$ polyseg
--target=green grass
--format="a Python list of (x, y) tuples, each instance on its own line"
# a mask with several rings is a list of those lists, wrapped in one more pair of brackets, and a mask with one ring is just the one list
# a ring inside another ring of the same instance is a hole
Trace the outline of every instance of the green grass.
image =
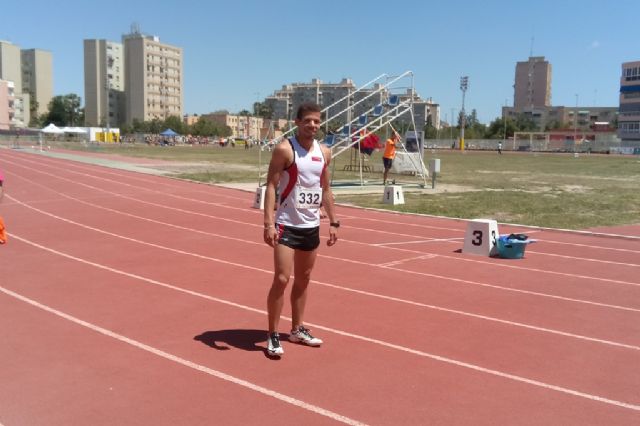
[(640, 158), (627, 156), (581, 155), (577, 158), (567, 154), (507, 154), (500, 156), (493, 152), (460, 152), (443, 151), (434, 153), (429, 152), (426, 159), (437, 157), (441, 159), (441, 172), (435, 186), (460, 185), (469, 191), (459, 192), (434, 193), (427, 190), (422, 193), (405, 192), (405, 205), (390, 206), (382, 204), (381, 198), (361, 195), (349, 196), (344, 200), (356, 205), (461, 218), (472, 218), (485, 217), (504, 222), (573, 229), (640, 223)]
[[(362, 206), (459, 218), (488, 217), (503, 222), (574, 229), (640, 223), (640, 156), (581, 155), (576, 158), (571, 154), (506, 153), (500, 156), (495, 152), (464, 152), (443, 150), (425, 153), (425, 162), (432, 158), (441, 159), (441, 170), (436, 183), (437, 190), (451, 188), (445, 192), (431, 190), (431, 180), (424, 191), (417, 192), (405, 191), (405, 205), (392, 206), (382, 203), (382, 193), (349, 195), (340, 192), (336, 196), (337, 201)], [(184, 146), (163, 147), (140, 144), (123, 146), (106, 144), (84, 146), (77, 144), (64, 144), (65, 148), (174, 161), (179, 163), (196, 162), (200, 165), (198, 172), (185, 172), (176, 176), (206, 182), (257, 182), (259, 152), (257, 148), (246, 150), (242, 147)], [(359, 173), (342, 171), (351, 160), (349, 151), (335, 159), (333, 180), (359, 182)], [(382, 177), (381, 172), (363, 173), (364, 180), (380, 184)], [(381, 154), (377, 152), (368, 159), (367, 165), (382, 166)], [(261, 169), (264, 173), (271, 153), (261, 152), (262, 165)], [(394, 176), (403, 182), (418, 183), (419, 179), (409, 176)]]

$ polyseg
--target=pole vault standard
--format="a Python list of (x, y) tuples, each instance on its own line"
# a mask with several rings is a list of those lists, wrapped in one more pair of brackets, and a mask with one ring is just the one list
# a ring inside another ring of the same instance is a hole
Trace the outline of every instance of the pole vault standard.
[[(363, 131), (368, 134), (376, 131), (407, 113), (411, 114), (411, 124), (417, 139), (419, 133), (416, 128), (413, 107), (415, 93), (413, 77), (413, 71), (406, 71), (398, 76), (390, 76), (382, 74), (375, 78), (326, 107), (322, 111), (325, 115), (325, 120), (320, 124), (328, 130), (330, 122), (343, 116), (347, 117), (348, 123), (344, 125), (340, 135), (335, 139), (340, 141), (331, 147), (333, 159), (358, 143), (358, 152), (360, 152), (362, 140), (359, 132)], [(389, 95), (392, 91), (400, 89), (398, 82), (404, 81), (410, 77), (410, 97), (403, 101), (399, 101), (399, 95)], [(374, 96), (378, 96), (381, 101), (356, 117), (354, 113), (355, 109)], [(274, 145), (280, 142), (296, 130), (295, 126), (281, 135), (270, 140), (269, 145)], [(414, 165), (416, 173), (423, 176), (424, 180), (423, 186), (426, 186), (425, 167), (420, 154), (420, 166)], [(347, 102), (347, 107), (335, 114), (331, 114), (333, 108), (343, 102)], [(259, 169), (258, 183), (260, 183), (263, 176), (262, 169), (262, 156), (259, 154)], [(363, 185), (362, 166), (362, 160), (360, 157), (359, 161), (360, 177), (360, 184)], [(349, 101), (360, 92), (363, 96), (354, 103)], [(386, 98), (387, 102), (382, 101)]]

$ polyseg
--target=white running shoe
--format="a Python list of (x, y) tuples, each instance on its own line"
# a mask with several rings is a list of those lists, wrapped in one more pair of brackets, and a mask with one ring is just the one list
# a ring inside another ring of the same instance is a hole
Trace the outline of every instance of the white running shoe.
[(280, 343), (279, 334), (275, 332), (268, 335), (268, 339), (267, 340), (268, 344), (267, 351), (269, 355), (274, 356), (279, 356), (283, 355), (284, 351)]
[(300, 325), (297, 330), (292, 330), (288, 340), (295, 343), (301, 343), (310, 346), (320, 346), (323, 342), (321, 339), (314, 337), (310, 334), (310, 330), (301, 325)]

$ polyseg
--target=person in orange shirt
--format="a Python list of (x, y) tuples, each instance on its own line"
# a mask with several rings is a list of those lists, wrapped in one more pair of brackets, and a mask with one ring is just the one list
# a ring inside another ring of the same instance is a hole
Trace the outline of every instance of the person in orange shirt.
[(383, 177), (383, 184), (386, 185), (388, 173), (392, 166), (393, 161), (396, 155), (396, 146), (400, 138), (397, 132), (393, 132), (392, 136), (386, 141), (383, 156), (383, 164), (384, 168)]

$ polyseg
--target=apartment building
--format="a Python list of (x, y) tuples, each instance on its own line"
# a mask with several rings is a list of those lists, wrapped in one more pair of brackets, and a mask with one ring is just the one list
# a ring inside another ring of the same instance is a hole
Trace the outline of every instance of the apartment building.
[(122, 44), (105, 40), (91, 39), (85, 39), (83, 43), (84, 53), (84, 89), (85, 111), (85, 125), (92, 127), (118, 127), (126, 121), (125, 111), (125, 84), (124, 49)]
[(622, 63), (622, 73), (620, 79), (619, 112), (618, 121), (618, 136), (623, 142), (624, 146), (640, 146), (640, 61)]
[(49, 104), (53, 97), (53, 61), (51, 52), (39, 49), (22, 49), (21, 54), (22, 91), (29, 94), (36, 105), (35, 111), (39, 116), (48, 112)]
[(8, 82), (7, 89), (13, 92), (13, 97), (12, 118), (10, 124), (10, 128), (24, 128), (29, 124), (30, 118), (30, 97), (28, 93), (23, 94), (22, 85), (21, 54), (20, 47), (11, 43), (4, 41), (0, 41), (0, 79)]
[(163, 120), (171, 116), (183, 117), (183, 52), (181, 48), (161, 43), (158, 37), (145, 35), (135, 31), (130, 34), (123, 36), (124, 49), (126, 122), (131, 124), (134, 119), (142, 121), (149, 121), (155, 119)]
[(529, 57), (527, 61), (517, 62), (515, 74), (514, 95), (514, 107), (517, 111), (530, 110), (537, 108), (543, 108), (551, 106), (551, 85), (552, 67), (550, 63), (543, 57)]
[(612, 126), (616, 119), (618, 114), (618, 107), (603, 107), (581, 106), (576, 107), (558, 106), (549, 106), (549, 107), (529, 109), (519, 111), (512, 107), (502, 107), (502, 116), (516, 120), (517, 115), (523, 115), (533, 121), (539, 131), (544, 131), (547, 127), (552, 128), (556, 128), (561, 127), (567, 129), (576, 129), (584, 131), (592, 130), (597, 125), (601, 126), (603, 125)]
[(13, 93), (14, 87), (14, 83), (6, 80), (0, 80), (0, 130), (7, 130), (11, 129), (14, 116), (14, 97)]
[[(301, 104), (307, 102), (314, 102), (325, 108), (329, 108), (326, 115), (340, 122), (345, 123), (372, 109), (383, 102), (390, 94), (386, 91), (380, 91), (381, 85), (377, 84), (368, 89), (358, 90), (354, 83), (351, 79), (346, 78), (338, 83), (326, 83), (318, 79), (314, 79), (309, 83), (295, 83), (284, 85), (272, 95), (265, 99), (264, 103), (270, 107), (273, 113), (272, 118), (277, 119), (294, 120), (296, 111)], [(413, 96), (415, 124), (417, 128), (422, 129), (430, 116), (435, 127), (440, 123), (439, 113), (439, 106), (430, 101), (423, 101), (417, 93), (411, 93), (411, 89), (407, 89), (407, 93), (399, 95), (401, 99), (407, 99)], [(397, 120), (410, 123), (411, 117), (407, 114)], [(353, 106), (350, 118), (345, 111), (349, 106)], [(350, 100), (345, 99), (348, 95), (352, 95)]]
[(231, 136), (235, 138), (241, 138), (260, 139), (265, 125), (265, 120), (261, 117), (238, 115), (223, 113), (212, 113), (210, 114), (203, 114), (201, 117), (226, 126), (230, 128), (232, 132)]

